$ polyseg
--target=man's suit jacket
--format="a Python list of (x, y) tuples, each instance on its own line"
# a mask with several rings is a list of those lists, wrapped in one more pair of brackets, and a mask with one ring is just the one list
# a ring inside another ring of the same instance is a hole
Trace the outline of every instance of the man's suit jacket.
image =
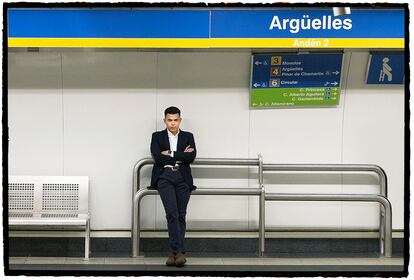
[[(196, 148), (194, 138), (192, 133), (181, 130), (178, 135), (177, 147), (177, 151), (174, 152), (174, 157), (164, 155), (160, 152), (167, 150), (171, 150), (168, 135), (167, 129), (155, 132), (152, 134), (151, 147), (151, 153), (155, 162), (152, 171), (151, 186), (157, 188), (158, 177), (162, 174), (165, 165), (175, 165), (177, 160), (182, 162), (179, 165), (179, 171), (182, 175), (185, 181), (189, 186), (191, 190), (197, 189), (193, 184), (193, 179), (191, 173), (191, 169), (190, 165), (194, 160), (196, 156)], [(195, 150), (192, 152), (183, 152), (188, 145)]]

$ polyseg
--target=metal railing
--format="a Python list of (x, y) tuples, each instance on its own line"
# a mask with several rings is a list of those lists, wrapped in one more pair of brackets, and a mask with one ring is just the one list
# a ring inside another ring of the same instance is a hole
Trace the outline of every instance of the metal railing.
[[(270, 171), (312, 171), (335, 172), (372, 172), (377, 174), (379, 179), (380, 195), (386, 198), (388, 197), (388, 192), (387, 177), (385, 171), (381, 167), (377, 165), (363, 164), (263, 164), (263, 172)], [(391, 239), (387, 241), (385, 237), (386, 226), (385, 221), (385, 210), (383, 204), (380, 204), (379, 233), (380, 249), (381, 255), (385, 255), (385, 248), (391, 248), (392, 244)]]
[[(243, 195), (247, 196), (256, 195), (260, 196), (259, 210), (259, 240), (263, 240), (263, 242), (259, 246), (259, 252), (264, 252), (264, 204), (265, 202), (263, 180), (263, 171), (262, 173), (263, 161), (260, 154), (257, 159), (234, 159), (212, 158), (200, 158), (195, 160), (192, 164), (193, 165), (224, 166), (257, 166), (259, 169), (259, 186), (263, 186), (260, 188), (244, 188), (240, 189), (232, 188), (219, 188), (221, 189), (208, 188), (198, 189), (192, 192), (192, 195)], [(140, 202), (143, 197), (147, 195), (154, 195), (159, 193), (156, 190), (140, 189), (140, 172), (143, 166), (153, 164), (154, 160), (151, 158), (143, 158), (134, 165), (133, 178), (133, 191), (132, 214), (132, 257), (137, 257), (139, 253), (140, 225)]]
[(386, 243), (380, 243), (381, 249), (381, 255), (388, 257), (392, 257), (392, 220), (391, 205), (388, 199), (381, 195), (363, 194), (297, 194), (275, 193), (266, 193), (266, 200), (273, 201), (348, 201), (371, 202), (378, 202), (384, 209), (384, 228), (385, 228), (383, 237)]
[[(136, 214), (136, 219), (138, 218), (136, 222), (133, 227), (132, 238), (132, 257), (137, 257), (139, 254), (140, 244), (140, 220), (138, 217), (140, 216), (140, 202), (143, 197), (147, 195), (158, 195), (158, 190), (140, 189), (137, 193), (134, 198), (134, 210)], [(210, 188), (208, 189), (198, 189), (192, 192), (192, 195), (220, 195), (255, 196), (259, 196), (263, 193), (260, 188)], [(264, 230), (263, 232), (259, 232), (260, 240), (264, 240)], [(264, 248), (259, 248), (260, 252), (264, 251)]]
[[(287, 200), (320, 201), (352, 201), (377, 202), (381, 204), (379, 234), (381, 255), (391, 258), (392, 250), (392, 242), (391, 205), (387, 198), (387, 178), (383, 169), (376, 165), (333, 164), (263, 164), (262, 156), (258, 154), (258, 159), (234, 159), (212, 158), (198, 158), (191, 165), (226, 166), (258, 166), (258, 178), (259, 188), (204, 188), (193, 191), (191, 195), (230, 195), (259, 196), (259, 255), (263, 257), (265, 248), (265, 204), (266, 200)], [(263, 173), (267, 171), (298, 171), (351, 172), (374, 172), (379, 176), (380, 195), (370, 194), (361, 195), (353, 194), (280, 194), (270, 193), (266, 194), (263, 182)], [(132, 209), (132, 257), (137, 257), (139, 253), (140, 227), (140, 202), (143, 197), (147, 195), (154, 195), (158, 194), (158, 190), (140, 189), (140, 172), (143, 166), (153, 164), (154, 160), (151, 158), (145, 158), (140, 160), (135, 164), (133, 172), (133, 183), (132, 190), (133, 194)]]

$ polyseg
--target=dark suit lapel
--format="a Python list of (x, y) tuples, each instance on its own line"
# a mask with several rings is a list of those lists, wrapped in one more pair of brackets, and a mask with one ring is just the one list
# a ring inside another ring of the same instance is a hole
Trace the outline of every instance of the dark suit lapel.
[(178, 133), (177, 147), (177, 151), (184, 151), (184, 147), (182, 147), (182, 144), (184, 139), (183, 138), (183, 134), (181, 130), (179, 134)]
[(166, 145), (168, 148), (168, 150), (171, 150), (169, 139), (167, 129), (165, 129), (163, 133), (163, 140)]

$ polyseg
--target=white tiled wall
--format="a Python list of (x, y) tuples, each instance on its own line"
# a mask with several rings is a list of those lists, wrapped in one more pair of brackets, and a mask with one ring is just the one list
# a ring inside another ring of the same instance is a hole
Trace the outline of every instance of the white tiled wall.
[[(182, 129), (192, 131), (195, 136), (199, 157), (255, 157), (261, 152), (266, 163), (369, 163), (381, 165), (387, 173), (389, 182), (389, 195), (393, 208), (393, 229), (403, 229), (404, 90), (402, 86), (367, 86), (364, 82), (368, 52), (345, 52), (340, 106), (333, 108), (310, 108), (249, 110), (250, 51), (173, 51), (147, 52), (97, 51), (90, 50), (31, 53), (18, 52), (9, 54), (9, 120), (10, 134), (9, 175), (86, 175), (90, 177), (90, 205), (92, 216), (92, 230), (130, 229), (133, 165), (141, 158), (151, 156), (148, 150), (152, 131), (163, 129), (163, 112), (166, 106), (175, 105), (182, 109)], [(270, 229), (298, 229), (302, 227), (329, 229), (372, 229), (378, 226), (378, 206), (355, 203), (325, 202), (267, 202), (266, 226)], [(253, 229), (257, 227), (258, 199), (242, 197), (193, 196), (189, 202), (188, 217), (188, 229)], [(266, 190), (275, 192), (346, 193), (378, 192), (377, 179), (372, 175), (285, 173), (274, 173), (265, 175)], [(211, 168), (193, 167), (195, 183), (198, 187), (257, 187), (257, 176), (255, 168)], [(165, 216), (160, 198), (148, 195), (143, 201), (142, 224), (143, 229), (166, 229)], [(150, 168), (144, 168), (142, 182), (144, 187), (149, 184)]]
[(9, 138), (9, 175), (60, 175), (63, 171), (63, 105), (61, 65), (61, 57), (59, 53), (20, 53), (18, 54), (10, 54), (8, 60), (8, 72), (9, 76), (8, 83), (9, 89), (8, 104)]

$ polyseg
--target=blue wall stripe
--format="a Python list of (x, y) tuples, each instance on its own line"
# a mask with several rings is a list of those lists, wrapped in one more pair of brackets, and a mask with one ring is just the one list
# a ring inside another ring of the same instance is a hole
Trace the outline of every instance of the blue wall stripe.
[[(9, 37), (14, 38), (404, 38), (404, 10), (400, 9), (389, 10), (379, 9), (353, 9), (350, 15), (334, 17), (331, 9), (305, 9), (227, 10), (201, 9), (197, 10), (153, 9), (136, 10), (132, 9), (8, 9)], [(307, 24), (315, 20), (320, 21), (347, 20), (352, 22), (352, 28), (348, 29), (340, 28), (336, 30), (332, 26), (311, 30), (306, 29)], [(284, 19), (289, 19), (285, 31), (277, 28), (269, 29), (273, 16), (277, 16), (282, 24)], [(297, 29), (298, 23), (304, 24), (305, 28)]]
[(75, 10), (61, 9), (52, 9), (48, 10), (36, 9), (10, 9), (8, 12), (9, 24), (9, 37), (42, 38), (209, 38), (209, 10), (128, 10), (108, 10), (104, 9), (98, 10), (73, 9)]

